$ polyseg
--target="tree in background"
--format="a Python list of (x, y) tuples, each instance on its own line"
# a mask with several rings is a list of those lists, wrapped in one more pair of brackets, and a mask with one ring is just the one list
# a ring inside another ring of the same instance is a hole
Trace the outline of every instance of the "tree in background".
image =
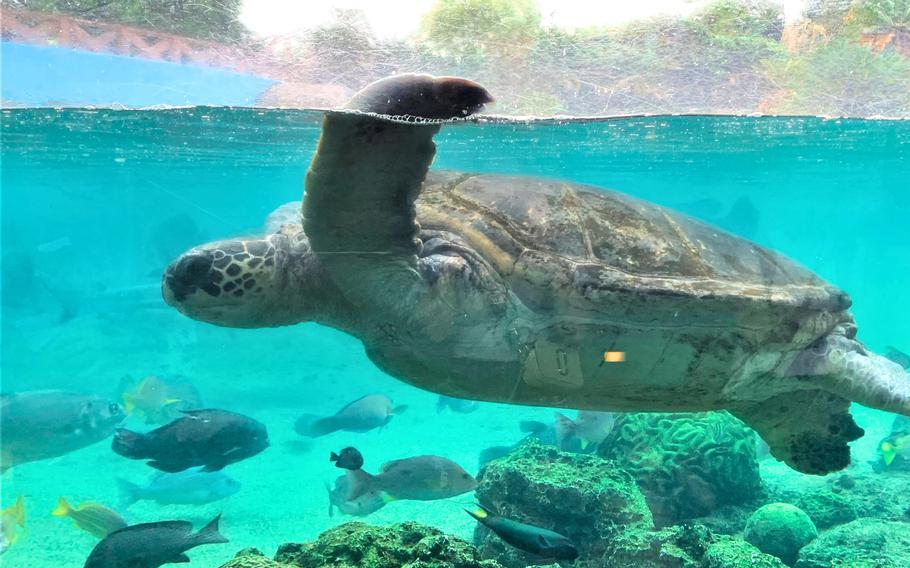
[(798, 50), (788, 57), (764, 61), (764, 73), (780, 88), (774, 99), (764, 110), (777, 113), (896, 117), (910, 115), (910, 16), (910, 0), (818, 0), (809, 5), (806, 16), (825, 29), (825, 39), (808, 50)]
[(853, 11), (856, 22), (860, 25), (875, 27), (883, 27), (893, 29), (902, 29), (910, 32), (910, 0), (859, 0)]
[(269, 73), (286, 78), (275, 90), (275, 104), (310, 104), (316, 91), (321, 105), (336, 104), (351, 92), (380, 77), (403, 71), (465, 76), (481, 81), (499, 96), (498, 112), (525, 114), (613, 114), (679, 112), (752, 112), (908, 116), (910, 91), (910, 0), (809, 0), (804, 21), (784, 24), (781, 7), (770, 0), (717, 0), (688, 17), (659, 17), (615, 26), (570, 30), (544, 26), (536, 0), (437, 0), (412, 39), (391, 41), (376, 38), (361, 11), (337, 11), (332, 22), (289, 38), (251, 43), (237, 20), (242, 0), (0, 0), (4, 5), (67, 13), (83, 18), (122, 22), (194, 37), (242, 43), (250, 52), (268, 61)]
[[(367, 83), (376, 77), (374, 71), (381, 50), (363, 12), (359, 10), (337, 10), (334, 14), (334, 21), (306, 33), (303, 45), (309, 63), (305, 74), (311, 78), (355, 88)], [(332, 81), (325, 81), (328, 76)]]
[(910, 61), (891, 50), (879, 54), (866, 47), (842, 38), (838, 38), (809, 53), (796, 56), (770, 66), (767, 73), (786, 91), (772, 110), (779, 113), (860, 116), (910, 116)]
[(121, 23), (201, 39), (225, 42), (236, 42), (248, 36), (246, 30), (238, 21), (242, 0), (4, 0), (2, 5), (44, 12), (63, 13), (90, 20)]
[(436, 4), (424, 18), (416, 41), (431, 53), (456, 60), (522, 58), (527, 49), (536, 42), (540, 29), (541, 17), (535, 0), (437, 0)]

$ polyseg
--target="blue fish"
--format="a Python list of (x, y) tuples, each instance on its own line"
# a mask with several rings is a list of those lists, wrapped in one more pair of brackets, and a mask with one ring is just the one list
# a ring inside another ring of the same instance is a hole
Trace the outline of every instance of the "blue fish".
[(240, 483), (222, 472), (204, 472), (199, 468), (193, 468), (175, 473), (163, 473), (156, 476), (144, 487), (118, 478), (121, 494), (121, 507), (126, 507), (140, 500), (150, 500), (162, 505), (179, 504), (202, 505), (223, 499), (237, 493), (241, 487)]

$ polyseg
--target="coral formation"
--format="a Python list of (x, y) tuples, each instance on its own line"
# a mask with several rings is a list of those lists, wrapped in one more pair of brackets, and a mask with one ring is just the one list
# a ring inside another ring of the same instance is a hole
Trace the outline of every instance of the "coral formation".
[(849, 498), (855, 506), (858, 517), (871, 517), (890, 520), (907, 520), (907, 512), (910, 508), (910, 494), (907, 490), (910, 485), (910, 471), (894, 470), (882, 473), (856, 474), (852, 477), (856, 483), (848, 489), (841, 489), (839, 494)]
[(776, 557), (763, 553), (751, 545), (737, 538), (715, 535), (703, 525), (685, 524), (665, 528), (658, 531), (632, 530), (627, 532), (624, 538), (602, 558), (576, 567), (593, 568), (722, 568), (784, 568), (784, 564)]
[[(581, 559), (598, 559), (624, 539), (629, 531), (653, 529), (653, 522), (644, 498), (632, 477), (612, 463), (596, 456), (565, 453), (551, 446), (545, 446), (535, 440), (528, 440), (507, 456), (490, 463), (479, 473), (476, 494), (481, 504), (508, 518), (559, 532), (569, 538), (578, 547)], [(539, 559), (508, 546), (483, 526), (478, 526), (475, 539), (485, 558), (497, 558), (506, 565), (523, 567)]]
[(601, 444), (599, 452), (602, 457), (614, 460), (635, 476), (644, 493), (658, 527), (671, 525), (683, 520), (706, 515), (721, 506), (751, 503), (763, 494), (756, 455), (756, 434), (727, 412), (702, 412), (698, 413), (628, 413), (620, 416), (610, 436)]
[(800, 553), (796, 568), (902, 568), (910, 565), (910, 534), (907, 523), (866, 518), (861, 518), (824, 532), (815, 541), (804, 547)]
[(852, 521), (857, 518), (857, 511), (851, 499), (841, 494), (825, 489), (816, 489), (804, 493), (795, 504), (809, 516), (818, 529), (825, 529)]
[(235, 556), (235, 558), (224, 564), (219, 568), (293, 568), (285, 564), (282, 564), (268, 558), (254, 548), (252, 549), (245, 549), (238, 552)]
[(817, 529), (808, 515), (796, 506), (785, 503), (771, 503), (760, 508), (749, 518), (744, 533), (745, 540), (763, 552), (770, 554), (779, 558), (787, 565), (792, 565), (796, 562), (800, 549), (818, 536)]
[(730, 538), (717, 541), (710, 545), (705, 555), (703, 564), (704, 568), (784, 568), (785, 564), (776, 557), (762, 552), (752, 545), (742, 540)]
[(482, 560), (477, 549), (463, 540), (443, 533), (437, 529), (412, 522), (407, 522), (385, 527), (374, 526), (359, 522), (350, 522), (326, 531), (314, 542), (302, 544), (290, 543), (280, 546), (275, 557), (276, 562), (302, 568), (501, 568), (500, 564), (491, 560)]

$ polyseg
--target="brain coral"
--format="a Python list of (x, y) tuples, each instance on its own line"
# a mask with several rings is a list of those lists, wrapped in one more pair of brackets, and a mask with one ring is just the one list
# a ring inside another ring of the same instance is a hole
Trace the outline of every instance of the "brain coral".
[(757, 435), (741, 422), (726, 412), (703, 412), (699, 413), (630, 413), (621, 415), (609, 437), (602, 443), (599, 452), (603, 457), (614, 460), (636, 478), (647, 500), (657, 526), (667, 526), (686, 519), (706, 515), (720, 506), (748, 503), (760, 497), (763, 491), (756, 455)]

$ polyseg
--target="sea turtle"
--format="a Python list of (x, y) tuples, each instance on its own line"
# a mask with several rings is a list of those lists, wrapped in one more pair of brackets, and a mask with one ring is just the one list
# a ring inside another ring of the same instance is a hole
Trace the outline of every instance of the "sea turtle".
[(522, 404), (598, 410), (657, 411), (728, 410), (759, 432), (777, 457), (799, 471), (823, 475), (849, 464), (848, 443), (863, 435), (849, 413), (850, 401), (910, 415), (910, 379), (901, 367), (871, 352), (857, 340), (848, 295), (786, 257), (684, 215), (617, 192), (563, 182), (512, 176), (428, 171), (436, 150), (433, 140), (442, 119), (468, 116), (493, 99), (480, 85), (463, 79), (404, 74), (378, 81), (354, 96), (345, 109), (328, 112), (306, 181), (300, 223), (290, 223), (261, 238), (221, 241), (192, 248), (166, 268), (162, 285), (165, 301), (190, 317), (222, 326), (256, 328), (316, 321), (359, 337), (372, 361), (394, 377), (447, 396)]

